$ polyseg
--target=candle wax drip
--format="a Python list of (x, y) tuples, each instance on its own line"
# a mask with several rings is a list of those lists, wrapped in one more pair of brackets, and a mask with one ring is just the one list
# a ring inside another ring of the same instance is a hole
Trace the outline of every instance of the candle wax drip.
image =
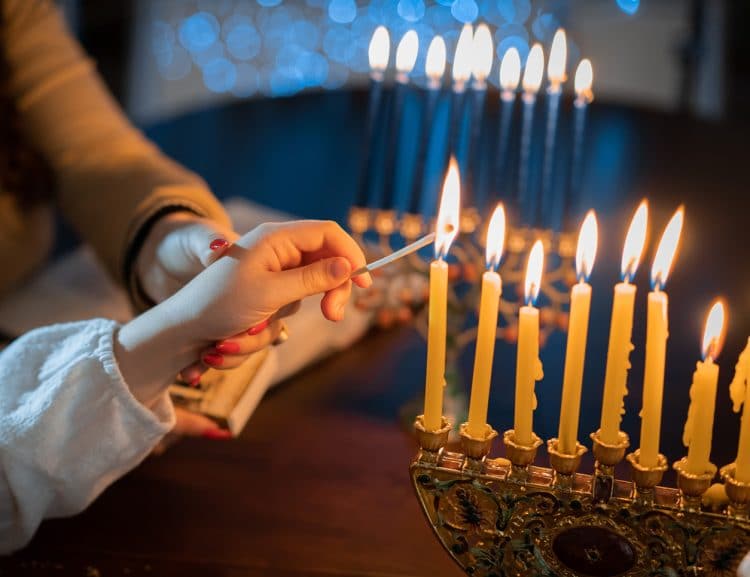
[(696, 370), (693, 375), (693, 378), (689, 392), (690, 402), (688, 413), (685, 423), (683, 433), (683, 444), (685, 447), (689, 447), (693, 436), (693, 428), (695, 423), (696, 415), (698, 408), (695, 398), (697, 392), (695, 384), (696, 378), (700, 368), (703, 363), (698, 362), (696, 366)]
[[(544, 378), (543, 365), (540, 358), (538, 356), (535, 361), (534, 376), (534, 382), (539, 381)], [(537, 396), (536, 397), (535, 386), (532, 391), (532, 409), (536, 410), (538, 405)]]
[(750, 379), (750, 341), (748, 345), (740, 355), (737, 363), (735, 367), (735, 374), (730, 386), (730, 397), (733, 403), (733, 411), (738, 414), (745, 400), (747, 389)]

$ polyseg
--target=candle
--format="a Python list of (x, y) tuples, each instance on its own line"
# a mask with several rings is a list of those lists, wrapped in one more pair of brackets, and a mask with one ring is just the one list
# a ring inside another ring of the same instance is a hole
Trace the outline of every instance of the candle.
[(714, 361), (720, 350), (723, 339), (725, 311), (722, 301), (716, 301), (710, 310), (705, 326), (702, 351), (704, 360), (697, 363), (690, 389), (690, 404), (683, 434), (683, 443), (688, 449), (687, 461), (685, 465), (686, 472), (694, 474), (703, 474), (713, 469), (710, 458), (716, 396), (719, 368)]
[(464, 202), (471, 204), (473, 196), (476, 206), (483, 206), (483, 202), (476, 189), (478, 165), (478, 148), (481, 136), (482, 118), (487, 89), (486, 80), (492, 68), (494, 49), (492, 35), (487, 25), (482, 23), (477, 28), (473, 36), (472, 47), (472, 97), (469, 136), (462, 151), (464, 157), (459, 157), (459, 166), (463, 168), (464, 180)]
[(402, 122), (404, 100), (406, 88), (409, 82), (409, 76), (416, 62), (419, 46), (418, 34), (413, 30), (409, 30), (404, 35), (397, 46), (396, 57), (396, 71), (392, 110), (389, 131), (389, 138), (386, 147), (387, 163), (384, 169), (385, 181), (382, 198), (381, 209), (389, 210), (394, 208), (395, 170), (396, 159), (400, 148), (399, 135)]
[(520, 81), (521, 66), (519, 53), (515, 47), (511, 47), (505, 52), (500, 66), (499, 77), (501, 89), (500, 96), (502, 102), (499, 128), (495, 178), (495, 190), (501, 191), (505, 189), (505, 180), (506, 162), (508, 155), (508, 146), (513, 108), (515, 101), (517, 88)]
[(378, 26), (374, 32), (369, 45), (368, 53), (370, 69), (370, 85), (368, 109), (365, 136), (362, 154), (364, 161), (358, 195), (356, 202), (356, 206), (370, 206), (374, 201), (371, 188), (372, 156), (371, 152), (378, 128), (382, 122), (383, 107), (382, 102), (382, 88), (384, 77), (384, 73), (387, 67), (390, 53), (390, 39), (388, 31), (384, 26)]
[(666, 346), (668, 335), (668, 299), (664, 289), (674, 258), (681, 234), (684, 210), (680, 207), (669, 222), (660, 240), (651, 270), (651, 282), (653, 289), (648, 295), (646, 348), (644, 369), (643, 402), (641, 413), (641, 428), (639, 464), (645, 467), (655, 467), (658, 463), (660, 430), (664, 381)]
[(621, 269), (623, 281), (615, 286), (608, 349), (600, 429), (600, 439), (607, 444), (618, 444), (621, 419), (624, 409), (624, 398), (627, 393), (627, 378), (630, 365), (629, 356), (633, 348), (631, 341), (635, 295), (637, 290), (630, 282), (633, 278), (637, 269), (645, 243), (648, 213), (647, 203), (643, 201), (638, 208), (631, 222), (624, 247)]
[(471, 76), (473, 45), (473, 27), (469, 24), (464, 24), (456, 46), (452, 70), (451, 117), (448, 152), (449, 156), (457, 152), (463, 139), (463, 122), (466, 85)]
[(517, 444), (529, 446), (533, 443), (533, 412), (536, 408), (535, 382), (543, 378), (543, 369), (539, 354), (539, 311), (534, 305), (540, 289), (544, 257), (542, 241), (537, 240), (533, 246), (529, 257), (525, 281), (525, 305), (519, 309), (519, 319), (514, 418), (514, 439)]
[[(547, 93), (547, 102), (548, 106), (542, 177), (542, 190), (541, 215), (550, 218), (554, 213), (552, 205), (554, 197), (552, 190), (555, 156), (555, 146), (557, 123), (559, 111), (559, 105), (562, 92), (562, 85), (566, 79), (567, 46), (565, 33), (564, 29), (558, 29), (553, 38), (547, 70), (549, 82)], [(549, 226), (553, 223), (548, 222), (543, 224)]]
[(574, 101), (574, 135), (570, 186), (568, 194), (568, 201), (565, 206), (566, 211), (574, 202), (573, 195), (580, 195), (582, 164), (582, 150), (588, 104), (593, 100), (592, 84), (593, 80), (593, 72), (590, 60), (584, 58), (577, 67), (574, 82), (576, 97)]
[(436, 225), (435, 258), (430, 267), (428, 318), (427, 363), (424, 410), (423, 420), (426, 431), (435, 431), (441, 427), (442, 417), (443, 390), (445, 383), (445, 370), (447, 327), (447, 305), (448, 267), (444, 260), (453, 241), (458, 232), (460, 205), (460, 181), (458, 168), (455, 159), (451, 159), (445, 179)]
[(730, 386), (730, 395), (733, 402), (733, 411), (738, 413), (743, 406), (738, 450), (735, 465), (735, 478), (742, 483), (750, 483), (750, 388), (749, 384), (750, 380), (750, 338), (748, 338), (747, 346), (741, 354), (736, 365), (734, 377)]
[(519, 159), (519, 170), (518, 197), (522, 212), (526, 214), (527, 219), (535, 213), (536, 208), (528, 192), (529, 178), (529, 165), (534, 111), (537, 93), (541, 85), (544, 67), (544, 58), (541, 44), (535, 44), (531, 49), (528, 56), (522, 82), (523, 92), (522, 98), (523, 106), (521, 144)]
[(425, 65), (425, 74), (428, 79), (425, 108), (422, 123), (422, 134), (418, 144), (417, 160), (414, 172), (409, 208), (409, 212), (413, 214), (419, 214), (421, 207), (425, 165), (428, 148), (431, 140), (433, 118), (444, 74), (446, 58), (446, 46), (442, 37), (438, 35), (433, 38), (428, 49)]
[(484, 438), (487, 421), (488, 404), (496, 337), (499, 304), (502, 292), (502, 283), (500, 275), (496, 272), (502, 256), (505, 234), (505, 214), (502, 204), (498, 204), (491, 218), (488, 228), (486, 250), (486, 261), (487, 271), (483, 274), (475, 355), (467, 431), (471, 437)]
[(595, 212), (589, 211), (584, 220), (579, 235), (576, 256), (576, 269), (579, 282), (571, 289), (569, 323), (563, 380), (562, 397), (558, 438), (558, 451), (564, 454), (576, 454), (576, 449), (581, 397), (591, 298), (591, 286), (587, 283), (594, 263), (598, 241), (598, 230)]

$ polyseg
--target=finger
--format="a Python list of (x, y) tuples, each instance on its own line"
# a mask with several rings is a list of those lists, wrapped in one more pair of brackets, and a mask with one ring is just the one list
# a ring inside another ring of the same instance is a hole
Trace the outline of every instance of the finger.
[(190, 436), (200, 436), (213, 439), (232, 438), (231, 432), (221, 428), (213, 421), (206, 416), (191, 412), (181, 408), (175, 408), (176, 425), (171, 432), (177, 435)]
[(180, 372), (180, 378), (194, 388), (198, 386), (201, 378), (206, 369), (202, 363), (198, 361), (188, 366)]
[(352, 282), (348, 281), (338, 287), (327, 292), (321, 301), (321, 311), (326, 318), (332, 321), (338, 321), (343, 320), (345, 313), (346, 305), (350, 296), (352, 288)]
[(239, 237), (231, 228), (211, 220), (206, 219), (202, 219), (190, 233), (189, 236), (190, 250), (197, 255), (202, 265), (207, 267), (223, 255), (226, 251)]
[[(278, 256), (282, 269), (297, 267), (308, 262), (325, 258), (336, 257), (342, 257), (348, 260), (350, 265), (350, 271), (361, 267), (366, 264), (364, 253), (354, 239), (349, 235), (336, 223), (332, 221), (310, 221), (299, 221), (274, 225), (268, 234), (267, 239)], [(357, 276), (355, 283), (365, 288), (371, 284), (371, 276), (367, 273)], [(311, 257), (305, 260), (304, 256)]]
[(292, 302), (305, 297), (328, 292), (348, 282), (351, 269), (349, 261), (342, 257), (336, 257), (320, 260), (311, 264), (283, 271), (271, 277), (274, 286), (269, 286), (269, 290), (273, 290), (280, 302)]
[(266, 329), (256, 334), (251, 335), (246, 332), (240, 333), (222, 341), (217, 342), (213, 349), (218, 353), (224, 356), (231, 355), (246, 355), (261, 350), (272, 343), (279, 335), (283, 326), (283, 321), (278, 320), (271, 323)]

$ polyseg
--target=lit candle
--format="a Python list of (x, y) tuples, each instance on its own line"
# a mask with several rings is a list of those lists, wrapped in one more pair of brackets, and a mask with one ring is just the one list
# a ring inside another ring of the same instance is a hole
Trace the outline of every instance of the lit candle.
[(664, 289), (674, 258), (682, 230), (684, 209), (680, 207), (669, 222), (660, 240), (651, 270), (651, 282), (653, 290), (648, 294), (647, 317), (647, 329), (643, 392), (643, 405), (640, 415), (642, 420), (641, 425), (640, 449), (639, 464), (644, 467), (655, 467), (658, 463), (660, 430), (663, 394), (666, 347), (668, 335), (668, 298)]
[[(544, 216), (549, 219), (555, 212), (552, 205), (554, 197), (552, 189), (555, 158), (555, 147), (557, 123), (559, 112), (559, 105), (562, 92), (562, 85), (566, 79), (567, 48), (566, 35), (564, 29), (558, 29), (553, 37), (547, 71), (549, 83), (547, 90), (547, 102), (548, 106), (542, 177), (542, 199), (539, 216)], [(553, 226), (553, 222), (546, 222), (542, 225)]]
[(492, 68), (494, 51), (492, 35), (487, 25), (483, 23), (478, 25), (473, 36), (472, 49), (472, 96), (469, 132), (469, 137), (462, 148), (459, 158), (459, 166), (463, 168), (464, 180), (464, 202), (469, 205), (483, 206), (483, 201), (476, 190), (478, 165), (478, 146), (481, 136), (482, 118), (487, 89), (487, 84), (486, 80)]
[(466, 85), (471, 77), (472, 69), (473, 45), (473, 27), (469, 24), (464, 24), (457, 43), (453, 61), (452, 74), (451, 113), (451, 121), (449, 139), (449, 155), (454, 154), (458, 149), (463, 136), (462, 131)]
[(444, 260), (454, 239), (458, 232), (460, 205), (460, 180), (458, 168), (455, 159), (451, 160), (445, 179), (436, 225), (435, 258), (430, 267), (428, 318), (427, 363), (424, 411), (424, 426), (426, 431), (435, 431), (441, 427), (446, 358), (448, 273), (448, 266)]
[(505, 214), (502, 204), (498, 204), (490, 220), (487, 236), (486, 253), (486, 261), (487, 271), (483, 274), (480, 303), (475, 355), (467, 431), (471, 437), (484, 438), (487, 421), (488, 404), (496, 337), (499, 304), (502, 292), (502, 283), (500, 275), (496, 272), (502, 257), (505, 234)]
[(394, 209), (395, 173), (396, 160), (400, 147), (399, 136), (403, 113), (403, 105), (406, 89), (409, 82), (409, 76), (413, 69), (418, 55), (419, 41), (416, 31), (410, 30), (404, 34), (397, 47), (396, 54), (396, 73), (393, 94), (392, 114), (390, 120), (389, 139), (386, 147), (387, 163), (384, 169), (385, 180), (382, 197), (381, 208), (385, 210)]
[(422, 135), (418, 143), (417, 161), (414, 172), (409, 208), (409, 212), (413, 214), (419, 214), (421, 210), (422, 195), (424, 180), (425, 165), (428, 148), (431, 141), (433, 116), (442, 84), (446, 60), (446, 46), (442, 37), (438, 35), (433, 38), (429, 46), (425, 64), (425, 74), (428, 79), (425, 108), (422, 123)]
[(624, 398), (627, 393), (627, 379), (630, 366), (629, 357), (633, 347), (631, 340), (636, 287), (630, 283), (636, 272), (645, 243), (648, 214), (647, 202), (643, 201), (638, 208), (631, 222), (623, 252), (621, 270), (623, 281), (615, 286), (608, 349), (600, 429), (600, 438), (605, 444), (618, 444), (621, 419), (624, 409)]
[(690, 404), (683, 434), (683, 443), (688, 449), (687, 461), (684, 466), (687, 473), (702, 474), (715, 470), (710, 461), (710, 457), (719, 367), (714, 361), (720, 351), (723, 339), (725, 311), (722, 301), (716, 301), (710, 310), (705, 326), (702, 351), (704, 360), (697, 363), (690, 389)]
[(574, 101), (574, 136), (569, 198), (569, 205), (573, 202), (572, 196), (580, 194), (582, 166), (582, 150), (588, 104), (593, 101), (592, 85), (593, 81), (593, 72), (590, 60), (584, 58), (577, 67), (574, 82), (576, 97)]
[(576, 256), (576, 271), (579, 282), (571, 289), (569, 324), (563, 380), (562, 397), (558, 438), (558, 451), (564, 454), (576, 454), (576, 449), (583, 377), (591, 298), (591, 287), (588, 282), (596, 255), (598, 240), (598, 230), (596, 217), (594, 211), (589, 211), (584, 220), (579, 235)]
[(522, 81), (523, 93), (522, 97), (523, 107), (521, 145), (519, 160), (519, 173), (518, 196), (522, 211), (526, 213), (527, 219), (535, 214), (536, 208), (529, 197), (528, 189), (529, 181), (529, 167), (534, 111), (537, 95), (542, 82), (544, 67), (544, 58), (541, 44), (535, 44), (531, 49), (528, 55)]
[(508, 155), (508, 146), (513, 109), (515, 101), (517, 88), (520, 81), (521, 65), (519, 53), (515, 47), (511, 47), (505, 53), (500, 64), (499, 78), (501, 90), (500, 97), (502, 102), (499, 129), (495, 178), (495, 190), (501, 191), (506, 189), (505, 175), (506, 169), (506, 162)]
[(741, 354), (736, 365), (734, 377), (730, 386), (730, 395), (733, 402), (733, 410), (738, 413), (742, 407), (742, 414), (739, 443), (735, 465), (735, 478), (741, 483), (750, 483), (750, 354), (750, 338), (748, 338), (747, 346)]
[(514, 440), (518, 445), (529, 446), (533, 443), (533, 413), (537, 406), (537, 399), (535, 393), (535, 383), (543, 378), (543, 368), (539, 355), (539, 311), (534, 305), (540, 289), (543, 268), (544, 254), (541, 240), (537, 240), (533, 246), (529, 256), (525, 281), (525, 304), (519, 311), (518, 345), (517, 354), (515, 399), (514, 412)]
[(370, 88), (365, 138), (362, 152), (364, 160), (358, 196), (356, 202), (356, 206), (370, 206), (376, 201), (372, 197), (373, 193), (371, 189), (371, 173), (373, 169), (371, 157), (372, 142), (376, 139), (376, 132), (383, 121), (382, 90), (384, 74), (388, 64), (390, 52), (390, 39), (388, 31), (384, 26), (378, 26), (374, 32), (370, 42), (368, 52), (370, 71)]

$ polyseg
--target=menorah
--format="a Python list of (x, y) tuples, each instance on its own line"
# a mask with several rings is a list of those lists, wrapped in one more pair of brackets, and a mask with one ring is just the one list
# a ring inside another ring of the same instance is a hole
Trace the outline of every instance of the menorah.
[(591, 434), (595, 460), (594, 475), (577, 473), (585, 448), (579, 444), (575, 455), (565, 455), (557, 451), (557, 438), (546, 442), (550, 468), (534, 466), (541, 439), (534, 434), (532, 446), (517, 445), (512, 429), (503, 434), (507, 458), (488, 458), (497, 432), (488, 425), (483, 439), (468, 435), (465, 424), (461, 426), (461, 452), (445, 450), (452, 424), (444, 417), (442, 429), (426, 432), (420, 415), (415, 424), (420, 451), (409, 469), (419, 502), (439, 541), (467, 574), (478, 576), (544, 575), (642, 576), (651, 575), (734, 575), (741, 560), (750, 549), (750, 484), (735, 480), (733, 463), (721, 469), (729, 502), (724, 511), (715, 513), (701, 509), (701, 500), (717, 470), (698, 475), (686, 471), (684, 458), (673, 465), (677, 473), (677, 488), (658, 486), (668, 465), (662, 454), (656, 467), (641, 467), (637, 450), (627, 456), (633, 481), (617, 479), (613, 471), (625, 458), (629, 437), (621, 431), (618, 444), (603, 443), (598, 431)]

